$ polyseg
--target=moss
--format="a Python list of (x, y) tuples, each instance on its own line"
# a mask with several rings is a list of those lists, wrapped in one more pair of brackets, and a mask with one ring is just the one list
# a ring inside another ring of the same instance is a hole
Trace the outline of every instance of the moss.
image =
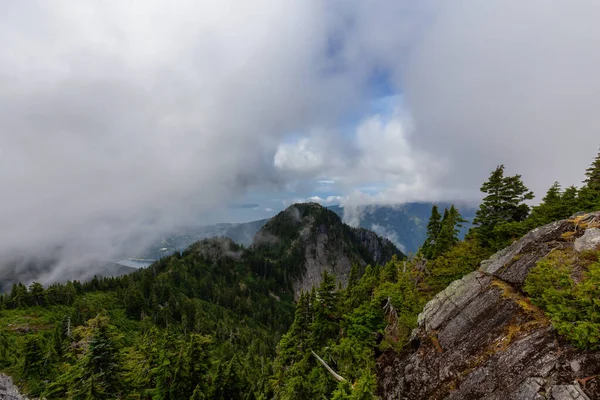
[(494, 278), (491, 283), (492, 285), (501, 289), (503, 298), (508, 299), (517, 304), (526, 317), (530, 318), (537, 324), (535, 326), (546, 325), (550, 322), (545, 315), (544, 311), (535, 305), (526, 297), (521, 294), (508, 284), (500, 279)]
[(439, 353), (443, 353), (443, 349), (439, 343), (439, 341), (436, 335), (430, 335), (429, 338), (437, 352)]

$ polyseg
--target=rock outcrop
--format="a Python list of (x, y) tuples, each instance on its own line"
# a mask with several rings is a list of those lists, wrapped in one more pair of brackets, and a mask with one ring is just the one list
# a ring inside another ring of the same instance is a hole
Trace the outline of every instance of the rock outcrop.
[(360, 228), (353, 228), (343, 223), (337, 214), (315, 203), (304, 203), (290, 206), (269, 221), (256, 235), (252, 247), (273, 259), (284, 260), (282, 267), (286, 269), (293, 280), (293, 288), (296, 299), (302, 291), (307, 291), (320, 283), (323, 272), (327, 271), (335, 275), (337, 280), (346, 286), (352, 265), (385, 264), (395, 255), (404, 257), (403, 253), (390, 241), (368, 230)]
[(481, 264), (480, 269), (454, 282), (427, 304), (418, 319), (418, 327), (413, 331), (409, 348), (403, 354), (385, 353), (378, 362), (379, 391), (382, 399), (433, 399), (538, 400), (600, 399), (600, 352), (580, 351), (558, 336), (543, 311), (533, 305), (521, 290), (529, 272), (539, 260), (553, 250), (571, 248), (580, 251), (597, 248), (600, 219), (600, 212), (550, 224), (533, 231)]
[(14, 384), (11, 377), (4, 374), (0, 373), (0, 400), (28, 400), (28, 398), (20, 394), (19, 390)]

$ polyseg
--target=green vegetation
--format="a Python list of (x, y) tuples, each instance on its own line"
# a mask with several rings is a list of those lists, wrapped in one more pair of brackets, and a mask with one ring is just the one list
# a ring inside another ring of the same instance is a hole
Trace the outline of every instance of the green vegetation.
[(459, 237), (460, 229), (466, 221), (461, 215), (455, 206), (451, 205), (450, 209), (445, 209), (442, 217), (439, 213), (437, 206), (433, 205), (430, 219), (427, 228), (427, 237), (418, 254), (426, 259), (433, 260), (444, 254), (459, 242)]
[[(451, 282), (476, 269), (481, 261), (533, 228), (580, 211), (600, 209), (600, 154), (587, 171), (584, 187), (563, 189), (555, 182), (539, 205), (531, 208), (524, 202), (533, 197), (518, 175), (504, 177), (504, 166), (498, 167), (481, 189), (486, 195), (477, 214), (476, 225), (463, 242), (457, 236), (464, 219), (453, 205), (442, 214), (433, 206), (426, 240), (418, 254), (410, 260), (392, 256), (393, 247), (381, 249), (388, 261), (385, 265), (353, 266), (344, 289), (332, 274), (325, 273), (319, 286), (293, 302), (292, 284), (303, 274), (305, 250), (300, 239), (324, 234), (342, 242), (350, 259), (370, 260), (370, 254), (360, 240), (364, 233), (342, 224), (337, 215), (314, 204), (300, 205), (267, 222), (255, 246), (247, 250), (226, 239), (205, 240), (130, 275), (117, 278), (95, 278), (86, 283), (70, 282), (44, 287), (38, 283), (14, 285), (10, 293), (0, 296), (0, 370), (10, 373), (28, 394), (54, 399), (311, 399), (371, 399), (376, 397), (375, 359), (385, 351), (403, 351), (424, 304)], [(533, 303), (545, 311), (559, 333), (581, 348), (600, 349), (600, 251), (575, 254), (573, 250), (555, 250), (539, 262), (526, 279), (524, 289)]]
[(600, 279), (600, 252), (594, 251), (583, 253), (578, 255), (572, 251), (564, 250), (555, 250), (538, 262), (536, 266), (530, 273), (526, 280), (524, 289), (530, 297), (532, 302), (544, 310), (559, 333), (567, 338), (580, 348), (600, 349), (600, 299), (599, 295)]
[(98, 399), (128, 398), (151, 399), (221, 398), (225, 399), (270, 397), (269, 381), (276, 344), (293, 320), (293, 301), (290, 287), (278, 279), (269, 262), (256, 263), (256, 256), (250, 252), (242, 254), (240, 248), (228, 241), (204, 241), (192, 246), (182, 254), (177, 254), (161, 260), (146, 269), (118, 278), (96, 278), (86, 283), (73, 282), (53, 285), (46, 289), (36, 284), (30, 286), (16, 285), (10, 295), (0, 297), (0, 367), (15, 377), (30, 394), (47, 398)]

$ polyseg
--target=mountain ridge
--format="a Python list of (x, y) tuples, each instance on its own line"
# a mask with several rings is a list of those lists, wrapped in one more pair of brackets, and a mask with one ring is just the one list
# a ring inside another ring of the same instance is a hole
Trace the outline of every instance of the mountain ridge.
[(321, 277), (325, 271), (332, 273), (343, 286), (347, 285), (352, 265), (356, 264), (362, 271), (369, 264), (382, 265), (391, 260), (394, 255), (399, 258), (406, 257), (392, 242), (364, 228), (354, 228), (344, 224), (339, 216), (331, 210), (316, 203), (303, 203), (292, 205), (267, 222), (255, 236), (251, 249), (258, 251), (267, 257), (282, 258), (296, 280), (292, 283), (296, 300), (302, 291), (307, 291), (319, 284)]

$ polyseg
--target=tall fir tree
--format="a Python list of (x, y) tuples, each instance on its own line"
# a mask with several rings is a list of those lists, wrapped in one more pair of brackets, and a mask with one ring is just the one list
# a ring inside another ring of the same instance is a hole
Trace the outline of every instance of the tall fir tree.
[(473, 222), (475, 226), (471, 231), (476, 234), (483, 243), (491, 247), (496, 247), (504, 245), (507, 239), (502, 229), (495, 230), (503, 224), (510, 224), (523, 221), (528, 216), (530, 208), (524, 201), (534, 199), (533, 192), (526, 187), (522, 180), (521, 175), (508, 176), (504, 176), (504, 166), (500, 165), (491, 173), (489, 179), (481, 186), (481, 191), (486, 194), (477, 212)]
[(439, 235), (442, 225), (442, 217), (438, 209), (437, 205), (432, 205), (431, 215), (427, 227), (427, 235), (426, 239), (421, 248), (419, 252), (423, 257), (427, 258), (431, 258), (434, 246), (438, 235)]
[(431, 259), (434, 259), (442, 255), (452, 248), (455, 244), (459, 242), (459, 235), (460, 229), (466, 221), (453, 204), (450, 209), (445, 210), (441, 228), (436, 240), (431, 253)]
[(110, 322), (109, 316), (99, 316), (87, 322), (87, 326), (79, 328), (82, 335), (81, 345), (85, 346), (85, 351), (70, 371), (69, 398), (92, 400), (99, 399), (110, 399), (119, 398), (122, 384), (122, 369), (120, 359), (119, 338)]
[(584, 181), (584, 185), (579, 192), (579, 204), (581, 211), (595, 211), (600, 209), (600, 150), (592, 164), (587, 169), (585, 174), (586, 178)]
[(563, 200), (563, 194), (559, 182), (555, 182), (549, 189), (539, 205), (533, 207), (530, 214), (527, 228), (531, 229), (537, 226), (540, 226), (551, 222), (557, 220), (568, 217), (570, 214), (568, 205)]

